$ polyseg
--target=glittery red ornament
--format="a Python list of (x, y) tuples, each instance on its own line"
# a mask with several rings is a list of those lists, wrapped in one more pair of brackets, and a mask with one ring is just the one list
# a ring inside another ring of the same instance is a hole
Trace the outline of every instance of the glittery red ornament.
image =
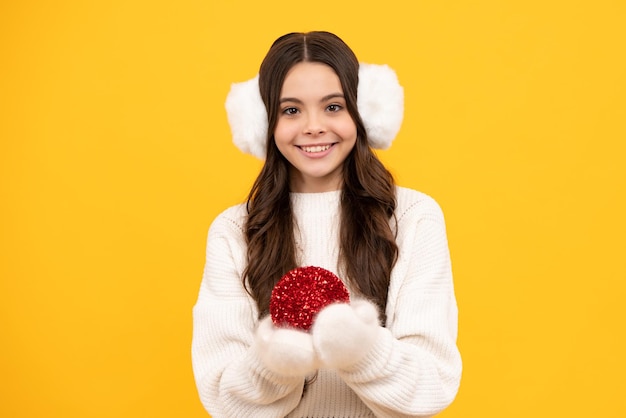
[(270, 303), (270, 313), (274, 324), (278, 326), (286, 325), (308, 331), (311, 327), (317, 313), (326, 306), (332, 303), (349, 303), (349, 293), (341, 280), (333, 273), (320, 267), (309, 266), (295, 268), (284, 275), (275, 286), (272, 292)]

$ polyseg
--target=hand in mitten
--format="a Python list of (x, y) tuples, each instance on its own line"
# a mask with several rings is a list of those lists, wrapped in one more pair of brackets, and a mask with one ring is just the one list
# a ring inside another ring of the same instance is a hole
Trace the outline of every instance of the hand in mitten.
[(255, 341), (261, 360), (267, 368), (276, 373), (285, 376), (304, 376), (318, 369), (318, 359), (314, 349), (311, 335), (305, 332), (290, 328), (281, 328), (274, 326), (271, 317), (268, 316), (259, 322), (256, 332)]
[(376, 307), (371, 303), (365, 300), (357, 300), (349, 304), (332, 304), (320, 311), (316, 318), (312, 329), (313, 343), (319, 357), (321, 365), (325, 367), (339, 369), (346, 369), (355, 364), (366, 356), (376, 342), (379, 330), (378, 312)]

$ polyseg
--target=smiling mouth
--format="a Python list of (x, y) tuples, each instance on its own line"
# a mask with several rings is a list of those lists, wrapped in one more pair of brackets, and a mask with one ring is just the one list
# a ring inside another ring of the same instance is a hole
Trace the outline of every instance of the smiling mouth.
[(328, 144), (326, 145), (305, 146), (299, 146), (300, 149), (307, 153), (316, 153), (323, 152), (331, 148), (334, 144)]

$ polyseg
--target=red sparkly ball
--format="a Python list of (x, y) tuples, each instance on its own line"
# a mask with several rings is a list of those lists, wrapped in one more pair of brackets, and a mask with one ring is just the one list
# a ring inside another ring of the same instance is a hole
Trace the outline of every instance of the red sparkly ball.
[(333, 273), (320, 267), (309, 266), (295, 268), (284, 275), (275, 286), (272, 292), (270, 303), (270, 313), (274, 324), (278, 326), (286, 325), (308, 331), (311, 327), (317, 313), (323, 308), (332, 303), (349, 303), (349, 293), (341, 280)]

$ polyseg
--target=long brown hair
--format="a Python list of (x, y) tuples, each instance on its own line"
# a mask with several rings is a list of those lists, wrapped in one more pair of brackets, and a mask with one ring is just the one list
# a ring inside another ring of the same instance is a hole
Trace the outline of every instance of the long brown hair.
[(265, 163), (253, 185), (247, 199), (248, 216), (245, 231), (247, 242), (247, 267), (243, 276), (244, 285), (257, 303), (261, 317), (269, 313), (269, 301), (273, 287), (283, 274), (297, 266), (294, 232), (294, 220), (290, 198), (289, 163), (276, 147), (273, 134), (278, 120), (280, 92), (288, 71), (299, 62), (319, 62), (330, 66), (338, 76), (342, 87), (347, 109), (357, 127), (357, 143), (343, 164), (343, 184), (341, 201), (340, 258), (339, 262), (347, 277), (343, 277), (361, 294), (376, 303), (384, 320), (390, 275), (397, 258), (398, 249), (389, 223), (396, 207), (394, 179), (369, 147), (365, 128), (357, 109), (358, 61), (351, 49), (336, 35), (326, 32), (288, 33), (274, 42), (261, 65), (259, 73), (259, 87), (268, 115), (268, 132)]

